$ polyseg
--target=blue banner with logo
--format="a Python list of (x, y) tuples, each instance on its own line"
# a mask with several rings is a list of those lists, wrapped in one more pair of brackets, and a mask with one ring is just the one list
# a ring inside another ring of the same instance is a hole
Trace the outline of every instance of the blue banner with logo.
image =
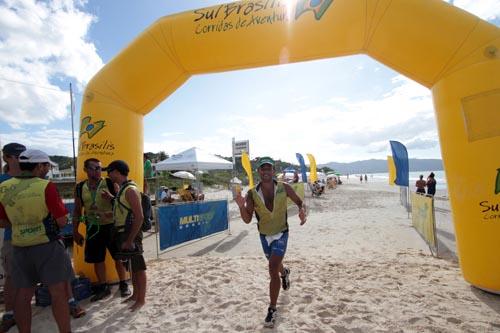
[(402, 186), (409, 186), (409, 166), (408, 155), (406, 147), (401, 143), (397, 141), (390, 141), (391, 149), (394, 162), (396, 169), (396, 175), (395, 184)]
[(216, 201), (194, 202), (182, 204), (172, 204), (159, 207), (157, 211), (160, 230), (160, 250), (164, 250), (170, 247), (192, 240), (204, 237), (228, 229), (228, 216), (227, 201)]
[(296, 156), (300, 165), (301, 168), (302, 180), (305, 183), (307, 183), (307, 176), (306, 169), (307, 171), (305, 164), (303, 156), (299, 153), (296, 153)]

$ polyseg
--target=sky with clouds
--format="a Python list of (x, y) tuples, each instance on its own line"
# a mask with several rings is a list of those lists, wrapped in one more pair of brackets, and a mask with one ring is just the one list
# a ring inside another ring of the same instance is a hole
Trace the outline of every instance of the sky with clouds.
[[(353, 56), (193, 77), (145, 118), (145, 151), (176, 153), (193, 146), (226, 156), (231, 156), (231, 140), (250, 140), (250, 157), (266, 155), (296, 163), (295, 152), (313, 153), (318, 163), (345, 162), (374, 158), (385, 159), (390, 152), (388, 140), (397, 140), (406, 144), (411, 158), (441, 158), (432, 102), (429, 90), (366, 56)], [(15, 141), (55, 154), (71, 156), (72, 151), (69, 86), (71, 82), (75, 93), (75, 131), (78, 132), (81, 95), (86, 84), (98, 70), (108, 62), (142, 31), (161, 16), (227, 2), (215, 0), (156, 1), (150, 0), (121, 2), (92, 0), (61, 0), (45, 1), (23, 0), (0, 0), (0, 144)], [(500, 0), (454, 0), (449, 2), (500, 26)]]

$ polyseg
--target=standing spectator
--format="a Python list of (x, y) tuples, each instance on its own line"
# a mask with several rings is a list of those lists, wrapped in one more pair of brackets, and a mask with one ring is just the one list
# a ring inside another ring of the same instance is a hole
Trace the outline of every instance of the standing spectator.
[(363, 177), (364, 176), (360, 175), (360, 180), (361, 184), (363, 181)]
[[(112, 182), (109, 178), (102, 178), (101, 173), (102, 168), (99, 159), (91, 158), (84, 161), (84, 171), (87, 175), (87, 179), (77, 184), (75, 192), (75, 202), (73, 216), (73, 233), (76, 244), (80, 246), (84, 245), (84, 240), (82, 236), (78, 231), (80, 221), (84, 221), (86, 224), (85, 258), (85, 262), (93, 264), (98, 283), (95, 294), (90, 301), (93, 302), (100, 300), (111, 294), (110, 286), (107, 283), (105, 257), (106, 257), (106, 249), (112, 250), (113, 209), (112, 200), (117, 193)], [(120, 280), (119, 287), (121, 297), (130, 296), (131, 293), (126, 282), (126, 271), (121, 261), (115, 259), (115, 267)]]
[(364, 178), (365, 182), (369, 181), (368, 180), (368, 178), (366, 174), (365, 173)]
[(435, 175), (432, 171), (428, 176), (426, 186), (427, 184), (427, 194), (434, 196), (436, 191), (436, 185), (437, 183), (435, 179)]
[(152, 163), (147, 153), (145, 153), (143, 154), (144, 166), (144, 176), (143, 193), (148, 194), (148, 184), (147, 179), (152, 178), (153, 178), (153, 170)]
[(419, 178), (419, 180), (417, 180), (415, 185), (417, 188), (416, 193), (418, 193), (425, 194), (425, 190), (426, 182), (427, 181), (423, 180), (423, 175), (420, 175)]
[(35, 286), (40, 282), (48, 286), (51, 297), (53, 314), (60, 332), (70, 332), (70, 310), (67, 300), (68, 295), (67, 285), (73, 274), (71, 261), (59, 237), (59, 228), (65, 227), (67, 211), (58, 193), (55, 185), (47, 180), (43, 179), (50, 170), (51, 162), (47, 154), (39, 150), (25, 150), (19, 157), (21, 174), (0, 184), (0, 226), (12, 226), (12, 240), (13, 250), (11, 270), (12, 280), (17, 289), (15, 301), (14, 313), (19, 332), (31, 332), (31, 300), (34, 294)]
[(128, 179), (129, 168), (126, 162), (119, 160), (115, 160), (105, 169), (113, 182), (119, 184), (120, 188), (115, 200), (113, 211), (114, 227), (114, 249), (112, 254), (115, 259), (129, 260), (132, 272), (133, 294), (125, 301), (134, 301), (134, 304), (130, 307), (131, 311), (135, 311), (141, 308), (145, 304), (146, 284), (147, 280), (146, 273), (146, 264), (143, 255), (142, 239), (143, 239), (141, 227), (144, 219), (141, 203), (141, 194), (136, 184)]
[[(15, 290), (12, 283), (10, 271), (12, 256), (12, 228), (6, 227), (4, 233), (4, 237), (1, 252), (1, 259), (4, 272), (4, 297), (5, 309), (0, 326), (0, 332), (7, 332), (11, 327), (15, 326), (14, 311), (14, 302)], [(2, 150), (3, 155), (3, 159), (6, 164), (6, 173), (1, 175), (0, 176), (0, 184), (5, 181), (19, 175), (21, 172), (19, 164), (19, 155), (26, 150), (25, 146), (18, 143), (9, 143), (4, 146)]]

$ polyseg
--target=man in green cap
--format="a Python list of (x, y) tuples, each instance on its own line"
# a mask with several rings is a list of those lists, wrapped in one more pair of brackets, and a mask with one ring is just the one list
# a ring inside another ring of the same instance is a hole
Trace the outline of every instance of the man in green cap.
[(251, 222), (254, 211), (258, 222), (258, 226), (262, 247), (269, 264), (270, 284), (269, 283), (270, 297), (270, 303), (264, 325), (266, 327), (273, 328), (276, 320), (277, 311), (276, 306), (280, 290), (280, 286), (285, 290), (289, 289), (290, 285), (289, 277), (290, 273), (290, 269), (283, 266), (282, 262), (286, 251), (288, 238), (287, 207), (287, 198), (289, 198), (299, 207), (299, 216), (302, 226), (306, 221), (305, 206), (303, 202), (290, 185), (274, 180), (274, 160), (269, 157), (261, 157), (258, 162), (258, 172), (260, 177), (260, 181), (255, 188), (250, 189), (244, 199), (239, 192), (235, 199), (239, 207), (241, 216), (243, 220), (247, 224)]

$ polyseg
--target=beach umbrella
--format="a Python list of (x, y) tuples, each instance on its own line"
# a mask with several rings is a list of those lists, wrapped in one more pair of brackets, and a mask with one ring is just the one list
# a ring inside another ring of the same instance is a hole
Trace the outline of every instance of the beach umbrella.
[(196, 178), (192, 173), (185, 171), (178, 171), (172, 174), (172, 175), (178, 178), (185, 179), (195, 180)]

